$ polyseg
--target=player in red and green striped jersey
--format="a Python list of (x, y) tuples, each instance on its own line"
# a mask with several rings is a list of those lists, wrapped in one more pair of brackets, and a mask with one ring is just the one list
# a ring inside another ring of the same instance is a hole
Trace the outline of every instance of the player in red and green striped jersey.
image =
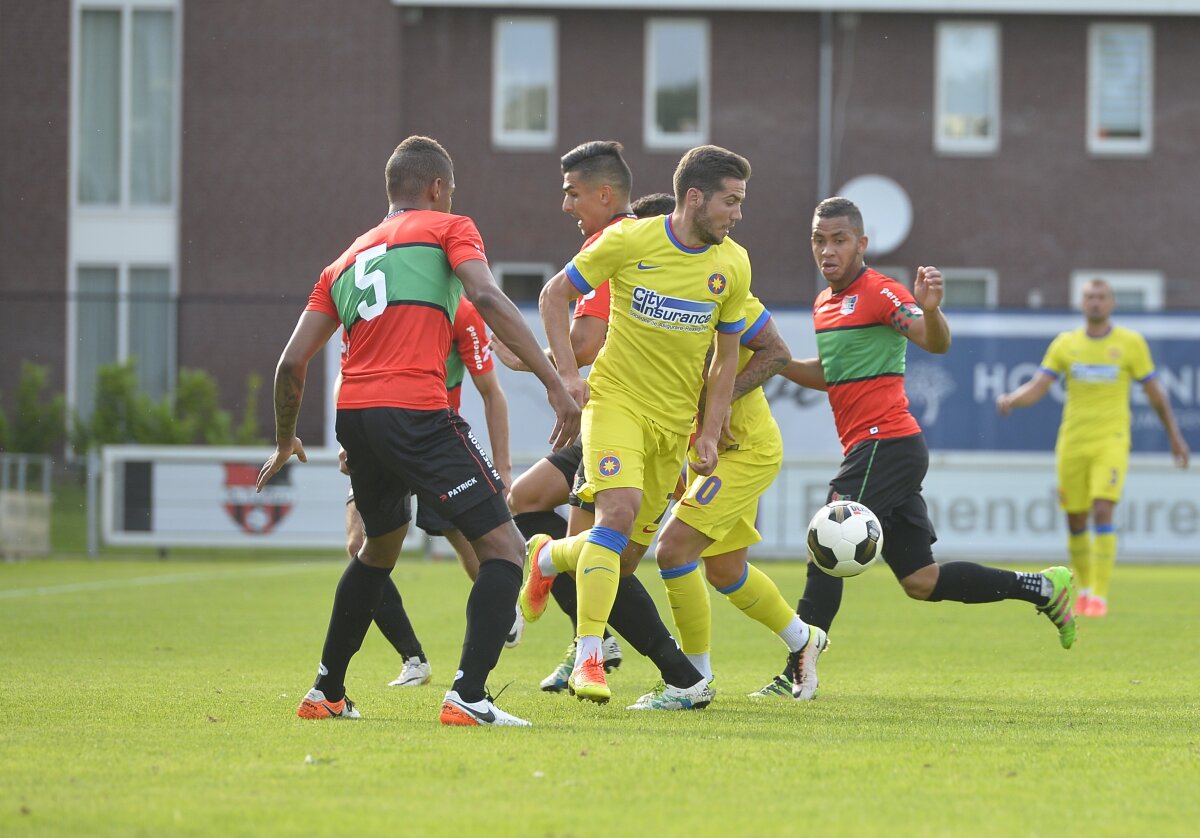
[[(937, 537), (920, 490), (928, 467), (928, 451), (919, 425), (909, 410), (903, 382), (908, 341), (936, 355), (950, 350), (950, 329), (940, 306), (944, 291), (941, 273), (934, 267), (919, 266), (912, 293), (899, 283), (864, 265), (867, 242), (859, 209), (847, 198), (833, 197), (819, 203), (813, 217), (811, 243), (814, 259), (829, 285), (815, 300), (813, 314), (819, 358), (792, 361), (782, 374), (799, 385), (827, 391), (845, 458), (831, 484), (828, 499), (850, 499), (864, 504), (878, 516), (884, 533), (884, 558), (907, 595), (916, 600), (981, 603), (1012, 599), (1030, 601), (1056, 625), (1061, 645), (1069, 649), (1075, 640), (1074, 581), (1068, 568), (1054, 567), (1040, 573), (1019, 573), (966, 562), (935, 563), (931, 548)], [(827, 575), (810, 562), (804, 594), (796, 610), (802, 620), (828, 632), (841, 604), (843, 579)], [(812, 648), (790, 656), (785, 671), (755, 695), (789, 695), (798, 700), (814, 699), (818, 684), (816, 662), (823, 648)]]
[(500, 710), (487, 695), (485, 680), (496, 664), (514, 613), (524, 559), (520, 537), (505, 503), (501, 478), (475, 440), (468, 424), (447, 405), (446, 360), (451, 348), (453, 318), (463, 294), (474, 303), (483, 318), (541, 380), (557, 421), (550, 440), (557, 448), (570, 443), (578, 431), (580, 410), (514, 305), (499, 288), (487, 264), (482, 238), (472, 220), (450, 213), (455, 185), (453, 161), (436, 139), (412, 135), (396, 147), (384, 171), (390, 211), (382, 221), (360, 237), (322, 273), (277, 364), (275, 380), (276, 450), (262, 467), (256, 486), (259, 492), (293, 455), (307, 460), (296, 430), (308, 365), (340, 325), (348, 331), (349, 344), (337, 406), (336, 432), (347, 458), (354, 493), (367, 538), (338, 583), (316, 681), (296, 712), (304, 719), (360, 717), (345, 693), (346, 670), (361, 644), (401, 548), (411, 515), (410, 495), (430, 503), (471, 541), (481, 565), (467, 602), (467, 624), (459, 670), (443, 702), (440, 718), (443, 724), (528, 726), (529, 722)]

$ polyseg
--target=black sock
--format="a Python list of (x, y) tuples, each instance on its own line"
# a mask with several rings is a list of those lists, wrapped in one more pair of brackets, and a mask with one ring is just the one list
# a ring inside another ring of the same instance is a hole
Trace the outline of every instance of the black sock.
[(374, 622), (384, 636), (389, 641), (404, 660), (416, 656), (423, 662), (427, 660), (408, 616), (404, 608), (402, 598), (396, 586), (389, 576), (384, 585), (381, 599), (374, 612)]
[[(940, 566), (938, 579), (928, 601), (954, 601), (971, 604), (994, 602), (1009, 599), (1020, 599), (1037, 604), (1044, 604), (1047, 598), (1041, 594), (1041, 579), (1039, 574), (1022, 574), (965, 561), (944, 563)], [(1036, 591), (1023, 586), (1021, 576), (1035, 577)]]
[(567, 535), (567, 522), (563, 517), (553, 510), (526, 512), (515, 515), (513, 519), (523, 538), (527, 540), (537, 534), (545, 534), (559, 540)]
[(818, 626), (828, 632), (840, 608), (843, 590), (843, 580), (825, 573), (819, 569), (815, 563), (809, 562), (807, 569), (806, 583), (803, 595), (797, 606), (797, 614), (806, 624)]
[(615, 601), (609, 617), (609, 624), (637, 651), (651, 660), (657, 667), (667, 685), (685, 688), (693, 685), (704, 678), (682, 651), (663, 623), (653, 600), (636, 576), (627, 576), (620, 579)]
[(571, 621), (573, 628), (577, 628), (577, 592), (574, 578), (569, 573), (559, 573), (554, 579), (551, 589), (551, 594), (558, 605)]
[(337, 587), (321, 660), (322, 669), (313, 686), (322, 691), (328, 700), (337, 701), (345, 696), (345, 675), (350, 660), (359, 649), (372, 620), (373, 613), (381, 598), (385, 581), (389, 578), (391, 569), (368, 566), (355, 557), (348, 564)]
[(464, 701), (475, 702), (484, 698), (486, 679), (498, 661), (507, 635), (512, 626), (518, 593), (522, 582), (522, 570), (517, 564), (501, 559), (486, 559), (481, 561), (478, 574), (468, 598), (466, 610), (466, 632), (459, 665), (461, 674), (452, 687)]

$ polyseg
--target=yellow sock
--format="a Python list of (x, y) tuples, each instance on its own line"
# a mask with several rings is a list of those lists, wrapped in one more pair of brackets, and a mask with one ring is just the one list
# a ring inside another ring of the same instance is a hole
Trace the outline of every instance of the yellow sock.
[(796, 614), (794, 609), (785, 601), (775, 583), (764, 573), (752, 565), (748, 564), (746, 574), (736, 586), (719, 590), (738, 608), (749, 617), (759, 622), (777, 634), (789, 625)]
[(1093, 566), (1092, 591), (1093, 595), (1102, 599), (1108, 600), (1109, 585), (1116, 558), (1116, 535), (1110, 525), (1097, 527), (1092, 544), (1091, 558)]
[(1079, 589), (1091, 589), (1093, 576), (1092, 547), (1092, 540), (1090, 532), (1086, 529), (1079, 533), (1070, 533), (1068, 537), (1068, 549), (1071, 565), (1075, 575), (1076, 584)]
[(551, 544), (550, 551), (551, 559), (556, 569), (561, 573), (575, 571), (578, 565), (582, 549), (590, 530), (586, 530), (576, 535), (554, 540)]
[(606, 546), (582, 539), (576, 571), (577, 605), (577, 635), (582, 637), (588, 635), (603, 636), (616, 595), (620, 576), (620, 553)]
[(699, 569), (699, 562), (693, 562), (682, 567), (665, 570), (660, 570), (667, 593), (680, 647), (686, 655), (701, 655), (709, 652), (711, 647), (711, 612), (706, 583)]

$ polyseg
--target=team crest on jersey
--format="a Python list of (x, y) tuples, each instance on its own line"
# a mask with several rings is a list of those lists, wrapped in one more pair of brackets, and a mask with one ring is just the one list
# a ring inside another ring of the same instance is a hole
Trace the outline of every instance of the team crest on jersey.
[(253, 535), (267, 535), (291, 512), (294, 498), (290, 476), (291, 465), (285, 465), (263, 489), (262, 494), (256, 494), (255, 488), (260, 466), (256, 464), (240, 463), (224, 463), (225, 481), (223, 489), (223, 505), (227, 513), (243, 532)]
[(719, 295), (723, 293), (727, 286), (727, 281), (724, 275), (720, 273), (714, 273), (708, 278), (707, 282), (709, 290), (714, 294)]
[(841, 303), (840, 314), (844, 316), (853, 314), (858, 301), (858, 294), (850, 295), (844, 298)]
[(600, 454), (597, 467), (601, 476), (608, 477), (612, 477), (618, 474), (621, 469), (621, 461), (615, 452), (611, 451), (605, 451)]

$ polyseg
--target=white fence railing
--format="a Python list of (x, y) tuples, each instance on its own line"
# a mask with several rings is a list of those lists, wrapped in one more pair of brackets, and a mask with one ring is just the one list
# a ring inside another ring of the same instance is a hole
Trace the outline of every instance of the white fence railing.
[(19, 556), (48, 553), (51, 548), (51, 483), (52, 461), (48, 455), (16, 454), (0, 454), (0, 556)]

